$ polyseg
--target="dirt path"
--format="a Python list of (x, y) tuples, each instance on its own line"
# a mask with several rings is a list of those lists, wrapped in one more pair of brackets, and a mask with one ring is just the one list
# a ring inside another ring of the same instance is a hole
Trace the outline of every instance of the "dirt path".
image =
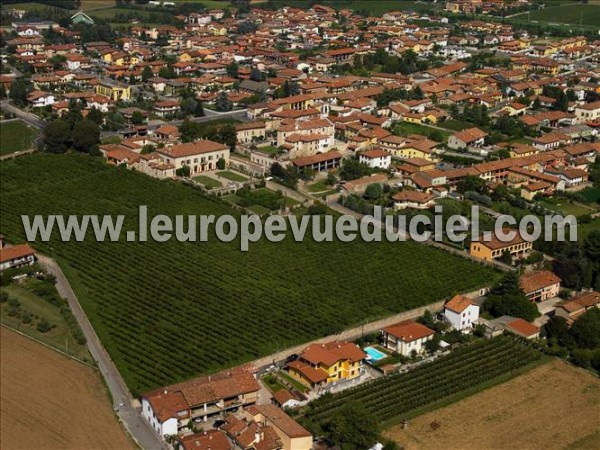
[[(487, 390), (447, 407), (418, 417), (410, 422), (408, 430), (403, 430), (401, 426), (392, 427), (384, 433), (391, 438), (408, 450), (425, 449), (479, 449), (587, 449), (600, 448), (600, 379), (585, 371), (558, 360), (554, 360), (508, 382)], [(438, 422), (439, 428), (432, 430), (432, 422)]]
[(95, 370), (61, 355), (5, 328), (0, 328), (0, 337), (0, 447), (4, 450), (27, 449), (132, 449), (136, 448), (119, 424), (111, 409), (106, 389)]

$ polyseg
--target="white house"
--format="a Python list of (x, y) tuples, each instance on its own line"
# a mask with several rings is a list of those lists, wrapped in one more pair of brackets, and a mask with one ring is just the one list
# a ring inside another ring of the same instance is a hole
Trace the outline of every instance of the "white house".
[(54, 104), (55, 100), (54, 94), (42, 91), (36, 90), (38, 91), (33, 91), (28, 94), (27, 97), (28, 102), (30, 103), (32, 107), (42, 107)]
[(229, 162), (230, 152), (229, 146), (209, 140), (201, 140), (199, 141), (169, 146), (156, 150), (163, 163), (172, 164), (177, 169), (188, 166), (192, 175), (193, 174), (217, 169), (217, 163), (220, 159), (224, 160), (227, 166)]
[(424, 352), (424, 344), (433, 338), (435, 331), (430, 329), (424, 325), (413, 321), (405, 321), (394, 325), (387, 327), (382, 330), (384, 346), (391, 351), (396, 352), (405, 356), (410, 356), (414, 351), (418, 354)]
[(473, 327), (473, 323), (479, 319), (479, 306), (472, 303), (472, 300), (462, 295), (456, 295), (444, 305), (444, 317), (454, 330), (467, 331)]
[(367, 165), (372, 168), (381, 168), (386, 169), (390, 166), (391, 162), (391, 154), (383, 150), (379, 149), (373, 149), (361, 153), (359, 157), (359, 162)]
[(600, 118), (600, 100), (595, 102), (576, 106), (574, 112), (577, 119), (580, 123), (591, 122), (596, 120)]
[(26, 244), (19, 244), (21, 245), (5, 246), (0, 246), (0, 271), (10, 268), (16, 268), (31, 265), (35, 262), (36, 258), (35, 254), (35, 250)]
[(190, 414), (189, 407), (182, 393), (180, 392), (169, 392), (166, 390), (161, 394), (146, 397), (142, 397), (142, 415), (150, 424), (155, 431), (162, 437), (172, 435), (177, 435), (179, 426), (179, 420), (183, 421), (190, 418)]
[(448, 146), (452, 149), (456, 149), (470, 147), (479, 147), (483, 146), (487, 133), (479, 129), (474, 127), (474, 128), (467, 129), (457, 132), (450, 136), (448, 142)]

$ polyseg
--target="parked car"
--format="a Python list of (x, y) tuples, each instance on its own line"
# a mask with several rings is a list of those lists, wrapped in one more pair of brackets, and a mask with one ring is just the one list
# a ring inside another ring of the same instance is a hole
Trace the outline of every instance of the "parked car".
[(226, 421), (224, 420), (218, 419), (220, 420), (216, 420), (213, 425), (214, 428), (218, 429), (224, 425), (225, 425)]
[(297, 354), (293, 354), (287, 357), (285, 362), (288, 363), (289, 363), (298, 359), (299, 357), (299, 355)]

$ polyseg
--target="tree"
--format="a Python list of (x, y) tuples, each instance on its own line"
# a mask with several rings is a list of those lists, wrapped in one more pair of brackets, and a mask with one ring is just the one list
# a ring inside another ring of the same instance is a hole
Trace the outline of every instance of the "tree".
[(238, 78), (238, 74), (239, 68), (238, 64), (235, 62), (233, 62), (226, 66), (227, 75), (230, 77), (234, 78)]
[(194, 116), (197, 117), (203, 117), (205, 114), (203, 106), (203, 103), (200, 101), (196, 101), (196, 105), (194, 111)]
[(340, 175), (341, 179), (348, 181), (358, 179), (369, 174), (371, 169), (365, 164), (359, 163), (358, 159), (352, 158), (344, 161)]
[(250, 79), (257, 82), (260, 82), (264, 80), (264, 74), (258, 68), (255, 67), (251, 70)]
[(142, 79), (143, 82), (147, 82), (149, 79), (153, 77), (153, 73), (151, 67), (149, 66), (145, 66), (143, 70), (141, 75)]
[(377, 421), (373, 415), (369, 413), (362, 403), (355, 401), (349, 401), (335, 413), (331, 418), (324, 426), (325, 431), (334, 444), (341, 450), (367, 449), (372, 447), (378, 440)]
[(553, 316), (548, 320), (544, 326), (546, 337), (549, 341), (555, 341), (559, 344), (565, 346), (569, 345), (572, 341), (569, 331), (567, 320), (565, 318), (558, 316)]
[(77, 150), (86, 153), (93, 151), (100, 141), (100, 131), (98, 125), (91, 120), (85, 119), (74, 126), (72, 133), (73, 147)]
[(381, 184), (379, 183), (371, 183), (373, 184), (369, 184), (365, 190), (364, 197), (369, 200), (373, 200), (376, 201), (380, 199), (383, 195), (383, 189)]
[(140, 111), (135, 110), (132, 114), (131, 120), (134, 125), (138, 125), (143, 123), (145, 119), (143, 113)]
[(231, 111), (233, 107), (233, 103), (231, 102), (227, 96), (226, 92), (222, 91), (217, 97), (215, 101), (215, 107), (217, 111)]
[(572, 325), (570, 332), (577, 346), (581, 348), (593, 349), (600, 348), (600, 309), (596, 308), (592, 308), (579, 317)]
[(503, 278), (494, 286), (484, 304), (484, 308), (488, 311), (495, 317), (506, 315), (522, 318), (528, 321), (533, 321), (535, 318), (541, 316), (535, 304), (529, 301), (519, 285), (519, 278), (517, 273), (512, 271), (505, 274)]
[(189, 177), (191, 173), (191, 170), (189, 166), (185, 165), (178, 169), (176, 169), (176, 175), (182, 177)]
[(328, 186), (332, 186), (336, 184), (337, 182), (337, 177), (332, 173), (330, 172), (327, 174), (326, 183)]
[(10, 98), (15, 105), (19, 106), (23, 106), (27, 105), (27, 95), (28, 87), (26, 82), (22, 78), (18, 78), (11, 84), (10, 91)]
[(59, 119), (49, 123), (46, 127), (44, 133), (44, 147), (46, 152), (55, 153), (65, 153), (69, 147), (71, 136), (71, 127), (67, 122), (61, 119)]
[(89, 110), (87, 117), (87, 119), (92, 121), (99, 125), (101, 125), (104, 121), (103, 115), (101, 111), (98, 109), (94, 107)]
[(223, 158), (219, 158), (219, 159), (216, 164), (218, 170), (224, 170), (226, 167), (226, 160)]
[(457, 183), (457, 191), (463, 194), (468, 191), (474, 191), (480, 193), (484, 193), (486, 182), (481, 177), (470, 175), (466, 175), (462, 180)]

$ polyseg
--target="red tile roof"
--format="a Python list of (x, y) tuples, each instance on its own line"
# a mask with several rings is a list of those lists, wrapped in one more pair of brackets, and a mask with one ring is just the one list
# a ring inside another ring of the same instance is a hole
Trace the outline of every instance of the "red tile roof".
[(33, 248), (26, 244), (20, 244), (8, 247), (8, 246), (0, 250), (0, 263), (2, 263), (32, 255), (36, 253)]
[(406, 321), (384, 328), (383, 331), (405, 342), (412, 342), (419, 339), (435, 334), (435, 332), (424, 325), (413, 321)]

